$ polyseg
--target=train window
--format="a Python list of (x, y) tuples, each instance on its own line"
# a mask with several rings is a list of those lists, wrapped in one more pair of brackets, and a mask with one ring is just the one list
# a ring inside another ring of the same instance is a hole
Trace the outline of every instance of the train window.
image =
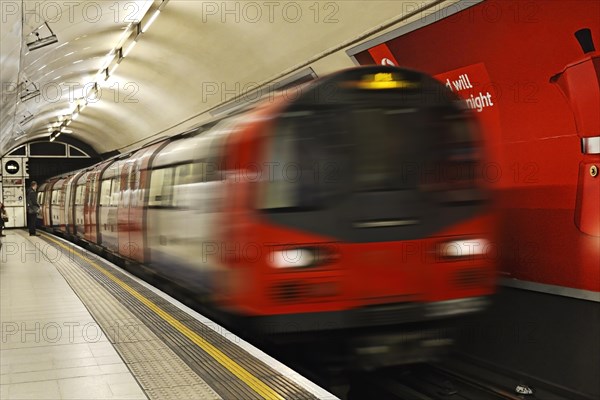
[(190, 193), (190, 188), (187, 186), (192, 183), (191, 178), (191, 164), (183, 164), (185, 165), (180, 165), (175, 168), (175, 172), (172, 205), (175, 207), (186, 207), (186, 200)]
[(44, 192), (38, 192), (38, 204), (42, 205), (43, 204), (44, 196)]
[(78, 185), (76, 186), (75, 201), (75, 205), (78, 206), (83, 205), (84, 203), (84, 185)]
[(312, 209), (324, 206), (326, 200), (332, 201), (334, 195), (339, 195), (344, 190), (349, 160), (349, 142), (344, 118), (334, 111), (324, 112), (317, 114), (309, 112), (298, 113), (281, 121), (272, 142), (267, 150), (267, 161), (270, 163), (268, 173), (262, 173), (261, 187), (258, 200), (258, 208), (267, 210), (289, 208)]
[(108, 179), (102, 181), (101, 185), (100, 194), (100, 206), (106, 206), (110, 205), (111, 190), (111, 186), (112, 180)]
[(422, 148), (419, 144), (426, 136), (426, 132), (418, 128), (420, 120), (414, 111), (403, 114), (387, 112), (378, 108), (366, 108), (357, 110), (350, 114), (353, 135), (355, 142), (354, 150), (355, 168), (354, 180), (356, 189), (360, 191), (368, 191), (392, 189), (400, 189), (404, 178), (400, 175), (402, 163), (417, 163), (422, 155)]
[(272, 209), (288, 207), (295, 203), (294, 198), (296, 189), (295, 185), (286, 176), (284, 169), (287, 164), (288, 167), (294, 159), (293, 151), (294, 152), (292, 136), (294, 127), (290, 124), (285, 124), (277, 130), (277, 135), (273, 142), (268, 161), (274, 166), (274, 171), (269, 171), (268, 181), (263, 180), (264, 188), (260, 193), (264, 196), (259, 202), (264, 209)]
[(150, 185), (149, 202), (148, 206), (161, 206), (161, 195), (163, 182), (163, 178), (164, 170), (162, 169), (152, 170)]
[(227, 136), (223, 135), (214, 138), (211, 143), (209, 152), (208, 157), (205, 161), (205, 168), (204, 166), (205, 177), (204, 181), (209, 182), (219, 181), (223, 180), (222, 167), (223, 159), (222, 155), (224, 151), (225, 143)]
[(204, 182), (206, 177), (206, 167), (205, 163), (199, 162), (197, 162), (192, 164), (192, 169), (191, 173), (193, 177), (193, 181), (196, 182)]
[(138, 165), (136, 161), (131, 167), (128, 178), (128, 188), (132, 190), (139, 188), (140, 172), (139, 166)]
[(170, 167), (168, 168), (164, 168), (153, 170), (152, 172), (150, 184), (150, 190), (149, 207), (168, 207), (172, 205), (173, 177), (175, 168)]
[(164, 171), (163, 182), (161, 205), (165, 207), (171, 206), (172, 202), (173, 182), (174, 168), (165, 168)]
[(96, 174), (95, 173), (91, 180), (89, 198), (89, 204), (91, 205), (95, 205), (98, 201), (97, 195), (98, 191), (98, 175)]
[(120, 190), (120, 179), (118, 178), (113, 178), (112, 183), (112, 191), (111, 195), (110, 204), (112, 206), (116, 206), (118, 205)]
[(199, 162), (195, 163), (184, 164), (177, 166), (175, 170), (175, 174), (174, 185), (176, 186), (202, 182), (205, 174), (205, 170), (206, 166), (205, 163)]
[(53, 205), (57, 205), (58, 203), (58, 198), (59, 192), (58, 190), (54, 190), (52, 191), (51, 204)]
[(85, 197), (85, 202), (84, 204), (88, 205), (88, 206), (92, 204), (93, 195), (94, 191), (94, 185), (95, 181), (92, 177), (89, 181), (86, 181), (85, 185), (86, 189), (84, 189)]
[(196, 196), (199, 189), (198, 185), (192, 185), (202, 182), (204, 174), (203, 169), (206, 163), (191, 163), (177, 166), (175, 170), (175, 174), (172, 204), (175, 207), (180, 207), (187, 208), (191, 207), (194, 196)]
[(196, 182), (206, 182), (207, 180), (207, 169), (209, 168), (207, 162), (203, 160), (196, 163), (192, 164), (192, 173)]
[(222, 172), (220, 167), (216, 160), (217, 159), (210, 159), (208, 162), (204, 163), (204, 182), (213, 182), (222, 180)]
[(179, 185), (184, 185), (188, 184), (193, 183), (192, 178), (191, 164), (183, 164), (185, 165), (180, 165), (176, 167), (175, 172), (175, 176), (174, 185), (178, 186)]

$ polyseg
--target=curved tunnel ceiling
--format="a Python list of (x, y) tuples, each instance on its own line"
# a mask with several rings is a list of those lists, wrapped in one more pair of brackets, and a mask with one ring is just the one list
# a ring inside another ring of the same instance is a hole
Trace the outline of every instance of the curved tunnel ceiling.
[[(254, 2), (240, 1), (222, 2), (179, 0), (78, 2), (65, 0), (37, 1), (3, 1), (1, 5), (1, 68), (2, 90), (0, 128), (0, 155), (31, 139), (47, 138), (69, 119), (73, 119), (64, 132), (90, 145), (99, 153), (122, 149), (154, 136), (175, 134), (209, 117), (208, 111), (251, 89), (310, 65), (318, 75), (354, 65), (342, 49), (351, 42), (383, 26), (391, 28), (410, 21), (404, 17), (414, 13), (413, 20), (422, 16), (414, 10), (435, 5), (436, 10), (451, 2), (375, 1), (314, 1)], [(46, 47), (30, 50), (26, 43), (34, 41), (36, 31), (41, 39), (54, 33), (59, 41)], [(119, 64), (119, 48), (129, 51)], [(39, 96), (28, 99), (23, 95), (34, 93), (38, 88)], [(80, 110), (77, 120), (73, 118), (78, 106)], [(136, 46), (129, 48), (136, 37)], [(105, 81), (107, 70), (112, 72)]]

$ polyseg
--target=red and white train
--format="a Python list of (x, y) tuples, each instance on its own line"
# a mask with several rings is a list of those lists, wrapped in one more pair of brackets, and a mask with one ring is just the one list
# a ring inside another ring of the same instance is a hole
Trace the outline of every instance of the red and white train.
[(231, 315), (257, 317), (273, 331), (310, 331), (396, 325), (441, 320), (482, 310), (495, 285), (494, 259), (485, 256), (492, 241), (493, 218), (488, 207), (486, 185), (476, 172), (484, 159), (485, 153), (474, 117), (445, 85), (422, 73), (393, 67), (373, 66), (341, 71), (278, 95), (234, 115), (110, 159), (89, 168), (48, 180), (40, 188), (43, 224), (48, 229), (93, 245), (128, 262), (131, 268), (144, 268), (207, 296), (212, 306)]

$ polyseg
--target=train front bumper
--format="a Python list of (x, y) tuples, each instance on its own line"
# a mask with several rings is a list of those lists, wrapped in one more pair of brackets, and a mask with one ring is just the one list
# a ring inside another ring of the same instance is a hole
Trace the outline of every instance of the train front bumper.
[(465, 298), (433, 302), (425, 302), (403, 303), (373, 306), (340, 311), (290, 314), (264, 316), (252, 318), (252, 327), (264, 334), (330, 331), (349, 329), (373, 328), (432, 321), (464, 316), (482, 311), (489, 305), (489, 299), (485, 297), (471, 297)]

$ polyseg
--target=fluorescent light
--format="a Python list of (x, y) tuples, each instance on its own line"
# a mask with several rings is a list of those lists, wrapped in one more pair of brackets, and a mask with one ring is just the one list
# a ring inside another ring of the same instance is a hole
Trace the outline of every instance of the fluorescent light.
[(30, 51), (45, 47), (47, 46), (58, 42), (57, 36), (56, 35), (52, 35), (44, 38), (37, 37), (37, 40), (27, 43), (27, 46)]
[(24, 116), (24, 117), (19, 124), (22, 125), (24, 125), (31, 121), (34, 117), (33, 114), (29, 113), (31, 114)]
[(104, 65), (104, 69), (108, 68), (114, 59), (114, 50), (112, 50), (106, 55), (105, 62), (102, 64)]
[(21, 95), (21, 101), (23, 101), (24, 102), (34, 98), (40, 96), (40, 91), (36, 89), (36, 90), (29, 92), (26, 93)]
[(119, 39), (117, 42), (118, 43), (120, 43), (125, 40), (129, 33), (129, 26), (128, 26), (124, 28), (124, 30)]
[[(27, 36), (35, 35), (35, 40), (26, 43), (29, 51), (41, 48), (58, 42), (57, 36), (53, 32), (47, 22), (44, 23), (33, 31)], [(50, 35), (41, 38), (39, 30), (45, 25), (48, 31), (49, 31)]]
[(129, 45), (123, 52), (122, 56), (125, 57), (128, 55), (135, 46), (137, 44), (137, 40), (133, 40)]
[(142, 28), (141, 32), (144, 33), (145, 33), (152, 24), (156, 19), (160, 13), (160, 10), (156, 10), (149, 20), (148, 21)]

